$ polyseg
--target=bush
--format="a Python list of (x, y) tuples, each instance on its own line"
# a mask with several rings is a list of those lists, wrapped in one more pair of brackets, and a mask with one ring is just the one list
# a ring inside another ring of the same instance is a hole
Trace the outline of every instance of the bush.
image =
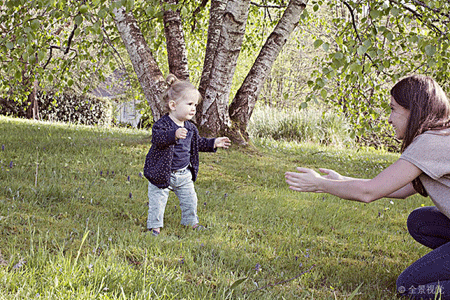
[(344, 146), (350, 146), (354, 145), (354, 141), (350, 135), (350, 125), (346, 122), (344, 118), (330, 111), (324, 111), (316, 109), (290, 110), (282, 110), (265, 106), (263, 107), (255, 108), (248, 127), (249, 134), (253, 137), (269, 137), (278, 140), (282, 140), (304, 142), (312, 142), (325, 145)]
[[(105, 98), (100, 98), (90, 95), (79, 95), (72, 92), (65, 92), (59, 95), (52, 91), (44, 91), (40, 90), (36, 93), (39, 106), (39, 114), (41, 120), (73, 123), (87, 125), (110, 125), (112, 117), (112, 106), (109, 100)], [(0, 106), (0, 114), (16, 117), (26, 117), (26, 113), (29, 103), (21, 103), (3, 100)]]

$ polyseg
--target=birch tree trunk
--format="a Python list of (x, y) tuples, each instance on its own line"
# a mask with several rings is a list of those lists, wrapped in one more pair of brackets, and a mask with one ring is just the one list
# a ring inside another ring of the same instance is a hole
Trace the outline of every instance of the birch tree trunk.
[(291, 0), (283, 15), (274, 30), (267, 39), (258, 56), (240, 88), (236, 94), (230, 106), (229, 111), (232, 124), (231, 133), (234, 140), (241, 144), (248, 144), (248, 139), (247, 126), (251, 116), (259, 94), (262, 87), (266, 79), (269, 74), (273, 64), (288, 38), (299, 22), (301, 13), (306, 7), (307, 0)]
[[(169, 72), (175, 75), (178, 79), (185, 80), (189, 80), (189, 72), (186, 47), (180, 12), (179, 10), (163, 9), (163, 16), (168, 58)], [(178, 4), (178, 0), (164, 0), (165, 3), (175, 5), (173, 4)]]
[(153, 56), (147, 44), (135, 18), (132, 12), (127, 12), (125, 7), (114, 9), (114, 18), (116, 26), (123, 41), (128, 53), (140, 84), (151, 109), (154, 121), (158, 120), (162, 116), (163, 110), (163, 106), (160, 101), (160, 97), (168, 87), (164, 77)]
[[(247, 18), (249, 10), (250, 0), (227, 0), (225, 9), (220, 16), (224, 2), (221, 0), (212, 0), (211, 5), (216, 10), (211, 10), (210, 20), (213, 27), (208, 29), (208, 44), (211, 43), (209, 51), (205, 57), (204, 72), (207, 72), (202, 76), (201, 83), (203, 100), (201, 106), (197, 111), (196, 119), (200, 132), (206, 136), (216, 136), (228, 132), (230, 125), (230, 121), (228, 111), (228, 104), (232, 81), (245, 32)], [(220, 34), (217, 40), (216, 35), (220, 29)], [(221, 26), (217, 25), (221, 22)]]
[[(207, 40), (203, 69), (199, 86), (199, 91), (201, 95), (204, 95), (207, 87), (210, 81), (210, 76), (212, 67), (218, 46), (222, 25), (223, 16), (228, 0), (211, 0), (210, 16)], [(202, 103), (199, 103), (198, 111), (202, 111)]]

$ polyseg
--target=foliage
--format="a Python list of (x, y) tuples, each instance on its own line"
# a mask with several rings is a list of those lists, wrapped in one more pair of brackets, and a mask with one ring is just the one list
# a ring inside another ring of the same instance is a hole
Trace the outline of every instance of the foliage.
[(248, 130), (251, 137), (266, 138), (272, 138), (276, 140), (281, 140), (303, 142), (309, 142), (338, 147), (348, 147), (354, 144), (353, 140), (350, 136), (350, 129), (349, 125), (343, 117), (336, 114), (332, 111), (324, 111), (316, 109), (294, 110), (283, 110), (274, 108), (258, 106), (253, 113), (253, 117), (250, 122)]
[(98, 0), (85, 2), (36, 0), (31, 2), (19, 0), (17, 1), (2, 1), (0, 8), (0, 54), (2, 58), (0, 65), (0, 96), (10, 101), (21, 102), (25, 101), (35, 82), (46, 88), (51, 87), (57, 88), (61, 91), (68, 87), (82, 91), (87, 91), (96, 78), (102, 79), (104, 74), (110, 67), (113, 71), (121, 63), (117, 56), (118, 52), (114, 47), (114, 27), (109, 16), (116, 4)]
[[(63, 122), (87, 125), (107, 125), (111, 124), (112, 116), (112, 105), (108, 99), (95, 97), (89, 94), (79, 95), (72, 91), (67, 91), (63, 93), (58, 93), (54, 91), (46, 91), (38, 90), (37, 97), (40, 109), (40, 119), (55, 122)], [(0, 114), (16, 117), (25, 117), (25, 111), (27, 107), (27, 103), (11, 103), (7, 101), (0, 101)]]
[[(323, 9), (333, 14), (333, 19), (316, 38), (314, 45), (318, 50), (324, 50), (326, 55), (316, 58), (320, 68), (313, 72), (309, 85), (313, 90), (306, 101), (318, 99), (334, 105), (350, 120), (353, 128), (353, 135), (362, 143), (377, 146), (384, 144), (387, 136), (391, 129), (387, 127), (387, 113), (389, 98), (388, 90), (398, 79), (409, 74), (418, 73), (431, 75), (447, 89), (450, 77), (449, 63), (450, 55), (448, 50), (450, 34), (447, 29), (450, 18), (450, 3), (446, 1), (413, 1), (407, 4), (401, 1), (344, 1), (340, 0), (326, 1), (318, 0), (311, 3), (310, 10), (311, 18), (315, 18)], [(376, 135), (367, 135), (374, 131)]]
[(395, 280), (403, 269), (429, 251), (409, 237), (405, 224), (408, 213), (416, 207), (431, 204), (430, 200), (415, 196), (405, 201), (380, 200), (369, 205), (342, 200), (323, 194), (300, 194), (289, 191), (284, 180), (284, 172), (297, 166), (326, 167), (350, 176), (372, 177), (398, 158), (397, 154), (368, 150), (341, 149), (289, 142), (277, 142), (271, 139), (255, 139), (257, 150), (230, 149), (201, 155), (200, 174), (196, 184), (199, 201), (199, 217), (209, 230), (197, 232), (181, 226), (179, 205), (172, 193), (165, 212), (165, 226), (157, 239), (145, 233), (147, 209), (147, 181), (142, 176), (142, 166), (150, 143), (149, 132), (143, 131), (34, 122), (0, 116), (0, 179), (2, 183), (0, 190), (0, 292), (2, 299), (60, 299), (228, 299), (349, 299), (357, 292), (355, 299), (395, 299)]

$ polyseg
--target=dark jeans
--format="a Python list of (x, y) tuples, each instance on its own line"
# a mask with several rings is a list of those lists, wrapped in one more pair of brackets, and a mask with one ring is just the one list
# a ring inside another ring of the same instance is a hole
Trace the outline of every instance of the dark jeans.
[(435, 299), (435, 293), (440, 290), (440, 295), (436, 299), (450, 299), (450, 220), (435, 207), (422, 207), (413, 211), (409, 216), (407, 222), (408, 231), (415, 240), (433, 250), (415, 262), (402, 272), (397, 281), (397, 290), (400, 295), (408, 296), (412, 299)]

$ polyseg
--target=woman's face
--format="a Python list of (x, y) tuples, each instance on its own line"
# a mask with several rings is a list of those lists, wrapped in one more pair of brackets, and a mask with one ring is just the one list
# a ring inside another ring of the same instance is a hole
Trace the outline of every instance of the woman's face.
[(392, 96), (391, 95), (391, 100), (390, 104), (391, 112), (388, 122), (394, 127), (395, 133), (395, 137), (400, 140), (404, 138), (410, 114), (410, 110), (403, 107), (396, 102)]

